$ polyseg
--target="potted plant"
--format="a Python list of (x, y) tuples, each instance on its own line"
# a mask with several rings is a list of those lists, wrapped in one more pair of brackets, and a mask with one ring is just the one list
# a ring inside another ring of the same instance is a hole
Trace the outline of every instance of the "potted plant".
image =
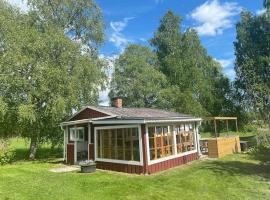
[(81, 166), (81, 172), (84, 173), (91, 173), (96, 171), (96, 163), (92, 160), (84, 160), (86, 161), (82, 161), (78, 164)]

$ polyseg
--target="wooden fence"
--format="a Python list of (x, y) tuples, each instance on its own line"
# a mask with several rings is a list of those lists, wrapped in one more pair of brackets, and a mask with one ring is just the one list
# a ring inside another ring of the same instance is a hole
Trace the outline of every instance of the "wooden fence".
[(241, 152), (239, 136), (232, 136), (230, 137), (221, 137), (213, 139), (209, 139), (208, 142), (208, 156), (211, 158), (219, 158), (224, 156), (228, 154), (239, 153)]

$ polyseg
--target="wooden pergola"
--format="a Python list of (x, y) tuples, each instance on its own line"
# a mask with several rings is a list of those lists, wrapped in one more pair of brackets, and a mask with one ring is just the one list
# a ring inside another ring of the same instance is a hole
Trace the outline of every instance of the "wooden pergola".
[(229, 126), (228, 121), (231, 120), (235, 120), (235, 124), (236, 130), (238, 133), (238, 128), (237, 117), (208, 117), (207, 116), (206, 121), (213, 121), (214, 123), (214, 128), (216, 137), (218, 136), (217, 127), (217, 121), (226, 121), (226, 126), (228, 132), (229, 130)]

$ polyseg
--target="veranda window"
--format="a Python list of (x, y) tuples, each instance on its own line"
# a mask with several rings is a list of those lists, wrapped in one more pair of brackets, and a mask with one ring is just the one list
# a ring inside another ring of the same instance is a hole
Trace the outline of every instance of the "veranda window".
[(139, 141), (139, 137), (138, 128), (118, 128), (116, 129), (101, 129), (97, 130), (97, 135), (96, 133), (97, 141), (97, 156), (98, 158), (109, 159), (121, 160), (130, 161), (140, 161)]
[(76, 128), (70, 128), (70, 141), (84, 141), (84, 137), (85, 133), (84, 127), (78, 127)]
[(194, 125), (192, 124), (180, 124), (182, 125), (177, 125), (175, 128), (176, 139), (177, 153), (180, 153), (194, 150), (195, 149), (194, 134)]
[(173, 127), (171, 126), (154, 126), (152, 127), (148, 127), (149, 146), (150, 154), (150, 160), (153, 160), (166, 157), (172, 155), (174, 155), (174, 151), (173, 132)]

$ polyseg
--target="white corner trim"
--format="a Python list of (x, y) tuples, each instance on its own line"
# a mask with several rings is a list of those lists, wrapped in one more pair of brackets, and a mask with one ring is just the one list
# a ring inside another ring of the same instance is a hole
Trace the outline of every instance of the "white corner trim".
[(140, 125), (138, 125), (139, 140), (139, 149), (140, 153), (139, 151), (140, 155), (140, 164), (142, 167), (144, 163), (143, 162), (143, 146), (142, 141), (143, 137), (142, 139), (143, 135), (142, 137), (141, 127), (141, 123)]
[(146, 146), (147, 156), (147, 160), (149, 162), (147, 162), (149, 166), (150, 159), (150, 155), (149, 142), (149, 141), (148, 127), (150, 127), (148, 125), (144, 126), (146, 127)]
[(77, 141), (74, 141), (74, 164), (78, 163), (77, 162)]

